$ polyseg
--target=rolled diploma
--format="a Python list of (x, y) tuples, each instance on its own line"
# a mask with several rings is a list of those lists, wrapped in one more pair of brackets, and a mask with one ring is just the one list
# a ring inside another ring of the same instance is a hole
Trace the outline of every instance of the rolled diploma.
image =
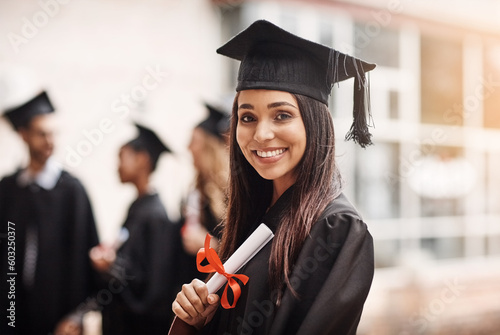
[[(234, 274), (259, 252), (274, 236), (273, 232), (262, 222), (258, 227), (244, 242), (229, 258), (223, 265), (225, 270), (227, 273)], [(206, 284), (208, 288), (209, 294), (215, 293), (224, 285), (227, 280), (226, 277), (218, 273), (215, 273)]]
[(112, 247), (116, 252), (129, 238), (129, 231), (126, 227), (122, 227), (116, 240)]

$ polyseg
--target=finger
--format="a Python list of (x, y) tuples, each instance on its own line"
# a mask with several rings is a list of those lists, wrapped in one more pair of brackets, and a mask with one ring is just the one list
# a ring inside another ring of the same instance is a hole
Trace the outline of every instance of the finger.
[(216, 294), (210, 294), (207, 298), (207, 300), (210, 305), (214, 305), (215, 304), (217, 305), (219, 303), (220, 297)]
[(219, 306), (220, 299), (216, 294), (213, 294), (209, 295), (208, 300), (210, 304), (202, 314), (202, 317), (205, 318), (206, 322), (210, 322)]
[(193, 280), (194, 281), (190, 284), (186, 284), (182, 286), (182, 291), (191, 304), (197, 311), (199, 313), (203, 312), (205, 310), (205, 306), (209, 303), (206, 302), (206, 296), (202, 297), (199, 294), (197, 290), (200, 290), (195, 286), (200, 284), (204, 285), (204, 283), (200, 281), (200, 283), (198, 283)]
[(102, 254), (99, 248), (95, 247), (94, 247), (90, 250), (89, 254), (91, 259), (96, 260), (102, 257)]
[[(185, 292), (180, 292), (177, 296), (176, 300), (177, 302), (183, 310), (187, 313), (189, 318), (193, 318), (198, 317), (200, 313), (190, 300), (188, 299), (184, 293)], [(200, 300), (198, 305), (202, 305)], [(200, 307), (201, 311), (205, 309)]]
[(217, 309), (219, 305), (218, 303), (216, 304), (211, 305), (200, 315), (205, 318), (210, 318), (211, 320), (212, 315)]
[(200, 298), (204, 306), (206, 306), (209, 304), (207, 298), (209, 294), (207, 286), (205, 283), (198, 279), (194, 279), (191, 283), (195, 291)]
[(183, 320), (187, 320), (191, 318), (191, 317), (183, 308), (176, 299), (174, 301), (172, 304), (172, 310), (175, 314), (177, 316), (181, 319)]
[(69, 324), (66, 330), (66, 334), (71, 335), (77, 335), (81, 333), (81, 328), (78, 326), (74, 324)]
[(111, 249), (108, 250), (107, 249), (103, 256), (103, 259), (108, 262), (111, 263), (113, 263), (116, 257), (116, 256), (115, 252)]

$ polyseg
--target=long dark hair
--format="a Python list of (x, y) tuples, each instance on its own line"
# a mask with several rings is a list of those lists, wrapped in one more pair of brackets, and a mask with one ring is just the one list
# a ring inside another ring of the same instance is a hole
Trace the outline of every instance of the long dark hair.
[[(319, 217), (329, 202), (341, 192), (341, 182), (339, 173), (335, 163), (335, 146), (333, 122), (327, 106), (320, 102), (305, 96), (295, 94), (306, 132), (306, 148), (303, 156), (296, 168), (296, 178), (289, 208), (282, 216), (280, 225), (275, 233), (269, 264), (269, 278), (272, 290), (278, 289), (276, 304), (280, 304), (284, 284), (295, 294), (290, 282), (291, 271), (306, 238), (310, 232), (312, 226)], [(263, 214), (270, 203), (273, 189), (272, 181), (263, 179), (248, 162), (241, 151), (236, 140), (238, 101), (239, 94), (237, 94), (233, 104), (230, 134), (230, 176), (227, 215), (220, 250), (221, 258), (225, 260), (230, 256), (249, 233), (250, 226)]]

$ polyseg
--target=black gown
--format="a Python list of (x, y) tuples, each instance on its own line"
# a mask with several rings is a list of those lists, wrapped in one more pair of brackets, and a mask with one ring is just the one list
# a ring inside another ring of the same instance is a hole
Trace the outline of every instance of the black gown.
[[(343, 194), (328, 205), (318, 221), (313, 225), (310, 235), (305, 242), (293, 270), (291, 278), (292, 287), (299, 293), (300, 298), (295, 298), (289, 290), (285, 289), (280, 307), (274, 306), (276, 292), (271, 292), (268, 279), (268, 264), (272, 243), (268, 244), (238, 272), (249, 276), (249, 281), (242, 289), (242, 293), (234, 309), (224, 309), (220, 306), (211, 322), (204, 327), (200, 333), (205, 334), (281, 334), (285, 335), (294, 334), (312, 335), (327, 334), (349, 335), (355, 334), (366, 298), (370, 288), (374, 272), (373, 242), (366, 225)], [(284, 193), (276, 203), (255, 226), (262, 222), (275, 231), (279, 223), (279, 216), (289, 205), (292, 187)]]
[(148, 334), (166, 334), (173, 316), (171, 305), (175, 295), (180, 288), (180, 284), (176, 277), (177, 260), (180, 246), (179, 230), (178, 226), (170, 221), (158, 194), (148, 194), (137, 199), (132, 203), (123, 227), (129, 230), (129, 238), (117, 252), (117, 258), (110, 272), (112, 277), (105, 288), (110, 292), (97, 297), (102, 309), (104, 335)]
[[(82, 184), (67, 172), (62, 171), (53, 189), (45, 189), (36, 184), (24, 187), (19, 185), (18, 178), (21, 170), (12, 175), (0, 180), (0, 232), (1, 240), (0, 285), (1, 291), (0, 326), (1, 334), (47, 334), (53, 331), (58, 321), (83, 306), (86, 300), (92, 295), (96, 288), (96, 278), (89, 261), (88, 252), (92, 247), (98, 244), (98, 237), (90, 203)], [(37, 250), (36, 265), (32, 285), (26, 285), (23, 274), (26, 245), (26, 239), (28, 227), (37, 231)], [(6, 317), (7, 307), (15, 303), (15, 328), (8, 325), (11, 320)], [(15, 253), (15, 265), (8, 264), (8, 251)], [(15, 277), (15, 286), (11, 286), (6, 280)], [(13, 290), (15, 296), (10, 297), (6, 294)], [(15, 243), (8, 245), (7, 241)]]

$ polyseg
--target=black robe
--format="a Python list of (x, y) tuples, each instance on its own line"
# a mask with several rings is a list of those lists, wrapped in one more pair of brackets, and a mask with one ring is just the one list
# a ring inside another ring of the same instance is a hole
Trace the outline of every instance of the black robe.
[(110, 272), (112, 276), (109, 280), (104, 292), (97, 296), (98, 303), (103, 307), (103, 335), (150, 334), (166, 334), (173, 316), (171, 305), (175, 295), (181, 286), (176, 277), (176, 268), (180, 245), (179, 230), (178, 226), (170, 221), (158, 195), (151, 194), (140, 197), (132, 203), (123, 227), (129, 230), (129, 238), (117, 252), (117, 258)]
[[(201, 334), (301, 334), (306, 335), (333, 334), (344, 335), (355, 334), (366, 298), (370, 288), (374, 272), (373, 242), (366, 225), (343, 194), (328, 205), (318, 221), (313, 225), (310, 235), (305, 242), (293, 270), (291, 278), (292, 287), (299, 293), (298, 299), (286, 288), (280, 307), (275, 307), (276, 292), (271, 292), (268, 277), (268, 269), (272, 243), (268, 243), (263, 249), (238, 272), (250, 276), (247, 285), (243, 286), (241, 296), (234, 309), (224, 309), (220, 306), (211, 322), (202, 329)], [(257, 224), (263, 222), (274, 231), (278, 228), (280, 215), (289, 206), (292, 187), (290, 187)]]
[[(54, 188), (47, 190), (34, 184), (26, 187), (19, 186), (17, 181), (20, 171), (0, 181), (0, 227), (1, 240), (0, 285), (1, 291), (0, 326), (1, 334), (47, 334), (53, 331), (58, 321), (82, 306), (95, 289), (95, 274), (91, 267), (87, 251), (99, 243), (93, 215), (88, 197), (81, 183), (67, 172), (62, 171)], [(27, 227), (36, 227), (38, 234), (38, 251), (33, 285), (29, 289), (25, 285), (23, 279), (24, 258)], [(9, 326), (6, 311), (11, 302), (15, 302), (15, 328)], [(8, 221), (12, 222), (10, 231), (15, 233), (15, 250), (9, 247), (7, 241), (12, 242), (13, 237), (8, 238)], [(8, 263), (8, 251), (15, 252), (15, 264), (12, 269)], [(15, 277), (15, 286), (11, 286), (6, 280)], [(15, 297), (10, 298), (6, 293), (15, 290)], [(7, 275), (13, 272), (17, 275)]]

